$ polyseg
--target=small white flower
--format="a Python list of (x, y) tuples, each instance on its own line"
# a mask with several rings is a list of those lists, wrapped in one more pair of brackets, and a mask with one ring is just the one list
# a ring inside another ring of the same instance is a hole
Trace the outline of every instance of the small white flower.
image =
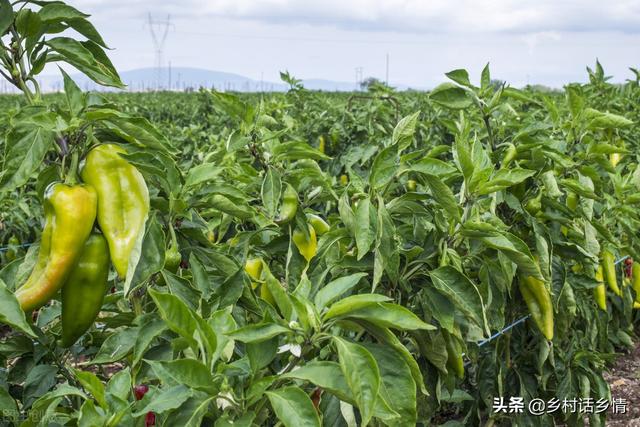
[(225, 398), (217, 398), (216, 401), (216, 405), (217, 405), (219, 409), (223, 410), (232, 405), (231, 401), (232, 402), (235, 403), (235, 401), (232, 396), (230, 392), (222, 392), (224, 393), (219, 394)]
[(279, 354), (287, 352), (289, 352), (293, 355), (297, 357), (300, 357), (301, 353), (301, 346), (297, 344), (285, 344), (281, 346), (278, 349), (277, 353)]

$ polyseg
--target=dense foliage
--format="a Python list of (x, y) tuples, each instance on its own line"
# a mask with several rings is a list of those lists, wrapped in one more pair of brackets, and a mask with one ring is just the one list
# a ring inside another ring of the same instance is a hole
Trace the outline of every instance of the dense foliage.
[[(593, 295), (604, 279), (596, 280), (602, 253), (634, 257), (638, 250), (640, 179), (637, 124), (640, 118), (638, 76), (622, 85), (610, 84), (600, 64), (588, 72), (588, 84), (571, 84), (557, 92), (512, 88), (491, 79), (488, 65), (475, 86), (464, 69), (446, 74), (450, 80), (429, 93), (398, 92), (378, 84), (357, 95), (309, 92), (288, 74), (281, 77), (292, 87), (284, 94), (235, 94), (204, 90), (194, 93), (84, 94), (65, 73), (65, 93), (41, 96), (33, 78), (46, 62), (65, 61), (100, 83), (120, 87), (119, 76), (104, 54), (105, 44), (83, 14), (59, 2), (35, 2), (14, 15), (7, 0), (0, 0), (1, 58), (10, 78), (26, 95), (0, 97), (0, 321), (5, 324), (0, 345), (0, 410), (9, 425), (243, 425), (327, 426), (463, 424), (582, 425), (581, 414), (497, 414), (492, 411), (493, 397), (610, 399), (609, 389), (601, 374), (616, 353), (633, 345), (636, 292), (618, 267), (619, 295), (610, 287), (603, 311)], [(68, 174), (74, 156), (81, 161), (96, 143), (118, 143), (129, 150), (125, 159), (141, 171), (151, 194), (151, 207), (132, 273), (122, 280), (111, 270), (109, 291), (93, 328), (69, 349), (61, 347), (61, 298), (26, 316), (12, 293), (24, 282), (34, 264), (40, 238), (44, 187)], [(531, 312), (530, 319), (484, 346), (477, 343)], [(88, 39), (80, 42), (57, 33), (71, 27)], [(590, 416), (592, 424), (603, 424), (606, 413)]]

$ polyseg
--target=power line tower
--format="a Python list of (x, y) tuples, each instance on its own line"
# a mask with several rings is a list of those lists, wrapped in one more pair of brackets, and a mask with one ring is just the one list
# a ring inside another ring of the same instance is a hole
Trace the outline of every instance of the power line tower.
[(363, 68), (364, 67), (360, 66), (355, 68), (355, 77), (356, 87), (356, 91), (361, 90), (362, 90), (361, 84), (363, 80)]
[(147, 24), (149, 28), (153, 42), (155, 50), (156, 80), (156, 89), (161, 89), (163, 86), (163, 53), (166, 40), (168, 35), (169, 29), (172, 25), (170, 15), (168, 15), (166, 20), (154, 20), (150, 13), (148, 15), (148, 20)]
[(389, 53), (386, 53), (386, 69), (385, 78), (385, 82), (388, 87), (389, 83)]

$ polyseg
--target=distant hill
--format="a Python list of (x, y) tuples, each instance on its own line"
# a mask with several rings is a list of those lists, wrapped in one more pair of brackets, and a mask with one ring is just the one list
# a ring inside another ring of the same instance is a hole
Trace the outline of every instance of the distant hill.
[[(128, 87), (128, 91), (145, 91), (159, 89), (167, 89), (183, 91), (190, 89), (196, 90), (201, 87), (212, 88), (222, 91), (257, 92), (264, 91), (286, 91), (288, 86), (282, 82), (262, 81), (253, 79), (237, 74), (225, 72), (185, 67), (176, 67), (171, 69), (170, 74), (168, 69), (164, 69), (161, 76), (158, 76), (156, 68), (143, 68), (120, 72), (121, 79)], [(321, 79), (307, 79), (302, 80), (304, 87), (311, 90), (332, 91), (352, 91), (356, 88), (354, 82), (344, 82)], [(44, 92), (60, 91), (63, 86), (61, 76), (40, 76), (38, 80)], [(72, 74), (72, 78), (82, 89), (104, 91), (112, 89), (99, 86), (81, 74)], [(400, 90), (406, 90), (407, 86), (401, 85), (395, 87)]]

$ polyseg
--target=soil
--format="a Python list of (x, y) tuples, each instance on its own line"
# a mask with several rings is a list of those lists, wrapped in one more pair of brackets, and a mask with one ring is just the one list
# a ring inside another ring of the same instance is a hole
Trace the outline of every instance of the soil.
[(640, 344), (638, 344), (634, 350), (618, 358), (612, 368), (607, 372), (605, 372), (604, 377), (610, 385), (612, 399), (626, 399), (626, 413), (610, 414), (607, 421), (606, 426), (611, 427), (640, 427)]

